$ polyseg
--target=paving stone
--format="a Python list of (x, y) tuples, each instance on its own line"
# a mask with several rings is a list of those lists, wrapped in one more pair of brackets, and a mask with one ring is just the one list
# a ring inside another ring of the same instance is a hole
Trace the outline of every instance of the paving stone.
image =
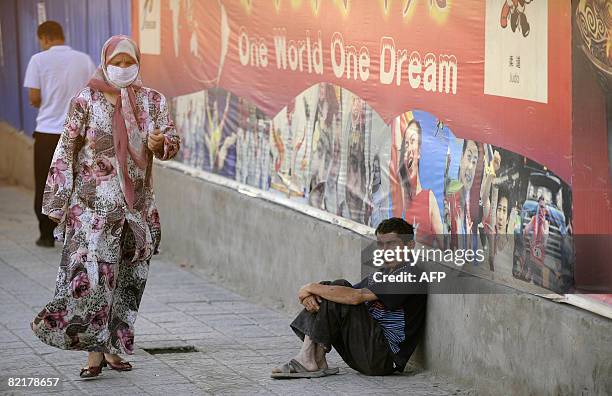
[(145, 391), (149, 395), (159, 396), (178, 395), (210, 395), (210, 393), (206, 392), (195, 384), (191, 384), (156, 385), (148, 386)]

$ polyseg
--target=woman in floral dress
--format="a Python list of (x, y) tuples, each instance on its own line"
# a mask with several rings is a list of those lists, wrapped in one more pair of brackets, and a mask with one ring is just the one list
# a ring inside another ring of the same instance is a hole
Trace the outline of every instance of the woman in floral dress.
[(43, 212), (59, 224), (54, 232), (57, 239), (64, 242), (54, 297), (35, 318), (32, 324), (33, 332), (45, 343), (63, 349), (89, 351), (88, 366), (81, 370), (80, 377), (96, 377), (105, 365), (117, 370), (128, 371), (132, 365), (121, 360), (118, 354), (133, 354), (134, 324), (145, 285), (151, 256), (156, 253), (160, 240), (160, 225), (151, 184), (152, 159), (168, 160), (176, 155), (180, 143), (163, 95), (152, 89), (143, 87), (139, 76), (140, 54), (136, 44), (126, 36), (113, 36), (103, 46), (100, 66), (86, 87), (72, 100), (63, 133), (53, 158), (43, 197)]

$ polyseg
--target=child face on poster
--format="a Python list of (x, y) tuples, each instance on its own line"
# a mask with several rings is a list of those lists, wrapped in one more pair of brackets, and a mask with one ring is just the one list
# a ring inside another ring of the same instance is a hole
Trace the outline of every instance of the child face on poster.
[(506, 234), (508, 215), (508, 197), (503, 195), (499, 195), (496, 212), (496, 234)]
[(475, 142), (471, 140), (467, 140), (464, 144), (464, 148), (459, 168), (459, 176), (460, 180), (464, 187), (464, 191), (468, 191), (471, 189), (473, 181), (475, 175), (476, 167), (478, 159), (478, 150), (477, 146)]

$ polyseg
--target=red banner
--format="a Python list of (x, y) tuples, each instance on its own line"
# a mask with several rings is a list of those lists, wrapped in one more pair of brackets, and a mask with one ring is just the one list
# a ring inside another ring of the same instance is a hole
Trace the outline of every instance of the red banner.
[(495, 145), (525, 156), (549, 168), (570, 184), (571, 167), (571, 27), (569, 2), (543, 0), (527, 3), (498, 0), (463, 2), (455, 0), (421, 0), (323, 1), (319, 0), (165, 1), (139, 0), (132, 19), (143, 51), (143, 75), (145, 83), (172, 97), (218, 86), (250, 101), (270, 117), (274, 116), (301, 92), (320, 82), (329, 82), (347, 89), (363, 99), (388, 123), (395, 117), (409, 110), (422, 109), (438, 117), (459, 137)]

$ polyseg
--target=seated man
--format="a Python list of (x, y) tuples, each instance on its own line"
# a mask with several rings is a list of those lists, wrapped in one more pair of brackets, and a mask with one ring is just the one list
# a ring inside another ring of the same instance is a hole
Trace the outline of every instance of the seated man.
[[(292, 360), (281, 367), (273, 369), (271, 378), (313, 378), (337, 373), (339, 369), (329, 369), (325, 357), (333, 346), (347, 364), (352, 368), (366, 375), (389, 375), (397, 371), (402, 372), (416, 347), (419, 333), (425, 321), (426, 295), (421, 287), (416, 289), (420, 294), (407, 293), (410, 286), (380, 282), (381, 274), (375, 278), (373, 273), (354, 286), (344, 280), (308, 284), (299, 289), (298, 298), (305, 308), (290, 325), (303, 342), (301, 350)], [(376, 231), (378, 249), (391, 250), (402, 249), (406, 246), (411, 250), (414, 245), (414, 231), (412, 226), (400, 218), (391, 218), (381, 222)], [(384, 274), (394, 274), (417, 271), (416, 267), (411, 267), (409, 262), (390, 260), (385, 262), (380, 272)]]

